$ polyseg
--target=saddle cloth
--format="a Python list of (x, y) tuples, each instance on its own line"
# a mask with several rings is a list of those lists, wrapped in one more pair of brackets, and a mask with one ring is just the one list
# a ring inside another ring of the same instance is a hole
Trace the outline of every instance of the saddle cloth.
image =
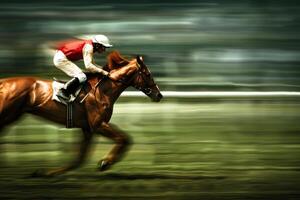
[(75, 101), (80, 92), (82, 88), (82, 86), (79, 87), (76, 91), (74, 95), (72, 94), (71, 93), (70, 98), (69, 100), (65, 100), (61, 98), (60, 98), (57, 96), (58, 92), (62, 87), (63, 89), (64, 83), (56, 81), (53, 81), (52, 83), (52, 87), (53, 91), (52, 100), (54, 100), (63, 104), (68, 105), (66, 104), (71, 103)]

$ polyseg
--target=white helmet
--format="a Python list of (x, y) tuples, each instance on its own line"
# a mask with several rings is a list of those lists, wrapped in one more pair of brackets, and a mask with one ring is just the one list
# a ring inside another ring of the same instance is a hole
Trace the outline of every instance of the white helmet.
[(108, 48), (114, 46), (112, 45), (111, 45), (108, 38), (104, 35), (96, 35), (92, 37), (92, 42), (94, 43), (98, 43), (103, 45), (103, 46)]

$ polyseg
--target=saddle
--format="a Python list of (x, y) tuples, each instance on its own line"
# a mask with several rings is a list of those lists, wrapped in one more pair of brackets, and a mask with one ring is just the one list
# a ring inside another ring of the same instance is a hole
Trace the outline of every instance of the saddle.
[[(92, 88), (88, 80), (85, 83), (78, 87), (74, 93), (70, 95), (70, 99), (68, 100), (60, 98), (57, 95), (59, 90), (64, 87), (64, 86), (67, 81), (54, 78), (53, 77), (54, 81), (52, 83), (53, 94), (52, 95), (52, 100), (56, 101), (62, 104), (66, 105), (67, 109), (67, 122), (66, 127), (68, 128), (72, 128), (73, 126), (73, 120), (72, 115), (73, 117), (72, 108), (72, 107), (75, 101), (79, 96), (82, 90), (83, 91), (85, 95), (79, 101), (80, 104), (84, 102), (84, 101), (88, 96)], [(99, 85), (104, 78), (102, 75), (94, 87), (97, 87), (98, 83)], [(95, 76), (95, 75), (95, 73), (85, 73), (89, 80), (89, 77)], [(100, 76), (98, 75), (96, 75), (96, 76)]]
[(63, 88), (65, 83), (68, 81), (63, 80), (59, 80), (55, 78), (54, 77), (54, 81), (52, 83), (52, 87), (53, 91), (52, 100), (56, 101), (65, 105), (70, 104), (68, 103), (73, 103), (76, 99), (83, 87), (83, 85), (79, 86), (76, 90), (75, 93), (70, 95), (70, 99), (68, 100), (60, 98), (57, 95), (59, 90)]
[[(74, 93), (70, 95), (70, 99), (68, 100), (61, 98), (60, 99), (57, 95), (58, 91), (64, 87), (65, 83), (66, 83), (69, 81), (67, 80), (58, 79), (54, 77), (53, 79), (52, 86), (53, 91), (52, 100), (54, 100), (65, 105), (66, 105), (69, 103), (73, 103), (77, 98), (82, 90), (85, 92), (85, 96), (80, 100), (80, 104), (81, 102), (82, 104), (88, 95), (88, 93), (91, 89), (91, 86), (88, 81), (78, 87)], [(89, 73), (84, 73), (88, 76), (90, 76)], [(102, 79), (98, 82), (100, 83), (100, 82)]]
[(67, 114), (66, 112), (67, 117), (66, 128), (73, 128), (73, 104), (74, 102), (77, 98), (82, 90), (84, 89), (86, 94), (85, 95), (80, 101), (82, 104), (88, 95), (89, 90), (86, 89), (88, 88), (87, 86), (88, 82), (80, 86), (76, 89), (75, 93), (70, 95), (70, 99), (68, 100), (61, 98), (60, 99), (57, 95), (59, 90), (63, 88), (65, 83), (68, 81), (64, 80), (59, 80), (55, 78), (54, 77), (54, 81), (52, 83), (52, 87), (53, 91), (52, 100), (56, 101), (65, 105), (66, 105), (67, 109)]

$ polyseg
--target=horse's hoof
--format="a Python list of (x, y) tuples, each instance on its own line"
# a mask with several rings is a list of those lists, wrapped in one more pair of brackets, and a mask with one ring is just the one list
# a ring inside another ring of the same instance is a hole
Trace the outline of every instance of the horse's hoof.
[(52, 177), (55, 175), (53, 174), (48, 173), (48, 171), (44, 169), (39, 169), (37, 170), (30, 175), (32, 176), (30, 177), (35, 178), (49, 177), (47, 178)]
[(31, 177), (35, 178), (42, 177), (46, 177), (47, 176), (46, 171), (45, 169), (39, 169), (35, 171), (31, 174)]
[(105, 171), (109, 169), (111, 165), (107, 160), (100, 160), (98, 166), (98, 170), (101, 171)]

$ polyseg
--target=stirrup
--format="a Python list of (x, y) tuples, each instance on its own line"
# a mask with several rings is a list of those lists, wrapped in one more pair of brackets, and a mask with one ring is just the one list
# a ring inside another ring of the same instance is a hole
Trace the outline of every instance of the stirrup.
[(62, 98), (64, 100), (69, 100), (70, 98), (70, 96), (65, 95), (65, 93), (61, 90), (63, 89), (60, 89), (57, 94), (58, 99), (59, 98)]

